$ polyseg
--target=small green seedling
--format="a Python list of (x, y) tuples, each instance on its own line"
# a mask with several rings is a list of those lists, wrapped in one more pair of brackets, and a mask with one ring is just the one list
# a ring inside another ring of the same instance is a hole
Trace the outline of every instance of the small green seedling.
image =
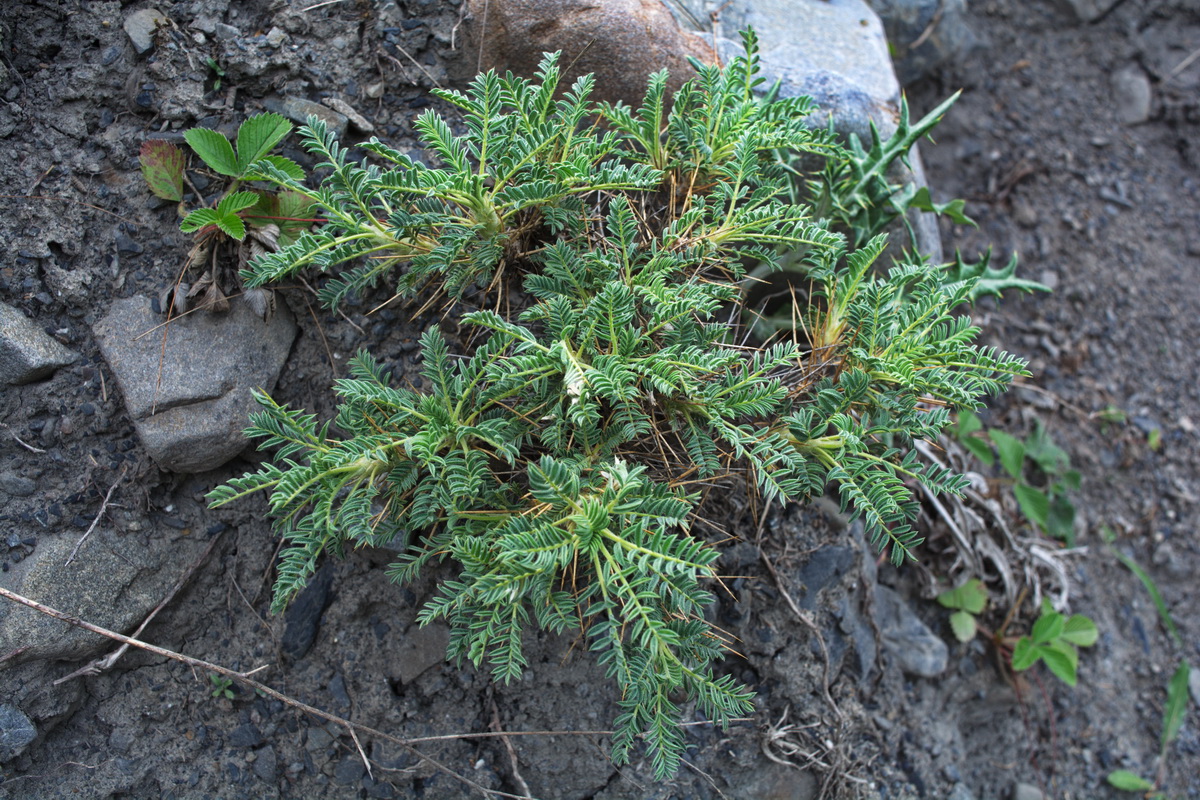
[(1017, 640), (1012, 653), (1012, 668), (1017, 671), (1023, 671), (1031, 667), (1039, 660), (1045, 663), (1053, 674), (1072, 688), (1077, 684), (1078, 647), (1091, 647), (1099, 637), (1094, 621), (1078, 613), (1068, 618), (1054, 610), (1047, 599), (1043, 604), (1043, 610), (1030, 635)]
[(988, 597), (987, 589), (979, 579), (973, 578), (958, 587), (939, 594), (937, 600), (944, 607), (954, 610), (950, 617), (950, 624), (955, 637), (961, 642), (968, 642), (974, 638), (978, 629), (976, 616), (982, 612), (987, 603)]
[[(183, 314), (191, 297), (201, 296), (199, 305), (217, 311), (229, 308), (225, 292), (221, 288), (222, 254), (232, 251), (232, 265), (224, 270), (235, 272), (253, 257), (291, 243), (315, 221), (308, 217), (312, 202), (295, 190), (271, 191), (241, 188), (244, 182), (262, 180), (264, 168), (293, 177), (304, 177), (303, 169), (290, 159), (270, 152), (292, 131), (292, 124), (276, 113), (253, 116), (240, 125), (236, 138), (236, 148), (220, 132), (198, 127), (183, 134), (192, 151), (214, 172), (231, 180), (214, 205), (188, 210), (182, 205), (186, 158), (183, 151), (174, 144), (160, 140), (147, 140), (142, 146), (140, 159), (142, 172), (153, 195), (180, 204), (181, 231), (197, 235), (188, 258), (188, 267), (201, 274), (191, 284), (183, 282), (164, 292), (161, 303)], [(265, 316), (271, 300), (266, 292), (248, 292), (245, 297), (260, 316)], [(223, 246), (231, 240), (237, 244), (230, 248)]]
[(209, 676), (210, 680), (214, 687), (211, 693), (212, 698), (219, 698), (223, 697), (229, 700), (233, 700), (235, 695), (232, 687), (233, 683), (231, 679), (214, 673)]
[[(1068, 495), (1070, 491), (1079, 490), (1081, 479), (1079, 472), (1071, 468), (1068, 454), (1055, 444), (1040, 421), (1036, 422), (1033, 432), (1023, 441), (1002, 430), (992, 429), (985, 432), (981, 420), (970, 411), (962, 411), (952, 431), (956, 438), (985, 465), (994, 466), (997, 454), (1002, 467), (1012, 480), (1014, 494), (1025, 517), (1045, 533), (1073, 547), (1075, 538), (1074, 527), (1076, 510)], [(1036, 484), (1025, 477), (1028, 470)]]
[(212, 87), (212, 91), (216, 92), (221, 89), (223, 79), (226, 74), (225, 70), (215, 58), (209, 57), (204, 61), (214, 75)]
[(1161, 790), (1165, 779), (1167, 759), (1169, 746), (1177, 737), (1187, 710), (1190, 672), (1190, 667), (1187, 661), (1182, 661), (1168, 684), (1166, 705), (1164, 709), (1163, 726), (1160, 741), (1159, 765), (1155, 780), (1151, 781), (1135, 773), (1125, 770), (1117, 770), (1107, 775), (1107, 782), (1115, 788), (1126, 791), (1144, 792), (1147, 800), (1167, 800), (1167, 794)]

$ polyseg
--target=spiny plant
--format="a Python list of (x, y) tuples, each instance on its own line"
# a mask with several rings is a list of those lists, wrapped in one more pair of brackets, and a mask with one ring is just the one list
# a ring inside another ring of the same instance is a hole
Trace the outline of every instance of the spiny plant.
[[(939, 467), (922, 464), (907, 443), (936, 436), (955, 408), (971, 408), (1025, 369), (1022, 360), (973, 344), (978, 330), (953, 310), (969, 300), (974, 277), (948, 287), (943, 269), (920, 263), (875, 271), (883, 236), (855, 244), (790, 196), (792, 178), (773, 155), (780, 150), (853, 160), (825, 131), (804, 124), (813, 106), (803, 97), (762, 101), (755, 37), (746, 33), (746, 54), (723, 68), (694, 63), (697, 74), (667, 105), (665, 72), (653, 76), (640, 108), (592, 105), (590, 76), (558, 95), (558, 56), (546, 56), (534, 81), (485, 72), (464, 92), (437, 92), (462, 112), (461, 133), (432, 111), (416, 124), (440, 165), (427, 166), (372, 138), (359, 162), (315, 118), (299, 133), (328, 174), (316, 190), (268, 160), (250, 168), (319, 206), (327, 224), (250, 263), (242, 278), (255, 287), (313, 268), (328, 274), (321, 296), (332, 305), (387, 278), (403, 297), (429, 286), (469, 309), (453, 342), (435, 326), (421, 338), (423, 389), (393, 386), (382, 365), (363, 350), (337, 385), (339, 413), (327, 422), (261, 395), (250, 431), (275, 458), (209, 495), (216, 505), (264, 491), (284, 543), (273, 604), (279, 610), (305, 585), (324, 553), (408, 539), (389, 575), (407, 583), (431, 562), (453, 561), (455, 571), (419, 614), (421, 624), (444, 619), (451, 628), (449, 658), (488, 666), (496, 679), (512, 680), (526, 667), (521, 635), (528, 626), (580, 633), (620, 690), (612, 756), (623, 763), (643, 737), (657, 776), (674, 774), (686, 744), (678, 722), (691, 708), (722, 724), (751, 711), (752, 692), (715, 667), (727, 644), (704, 618), (719, 551), (693, 531), (706, 486), (742, 468), (765, 497), (799, 500), (836, 485), (845, 505), (898, 564), (916, 547), (914, 480), (937, 492), (959, 492), (966, 480)], [(815, 292), (800, 314), (809, 335), (752, 345), (740, 322), (746, 271), (801, 248)]]
[[(189, 269), (198, 273), (194, 283), (183, 279), (164, 291), (161, 304), (164, 311), (185, 312), (192, 298), (201, 297), (198, 306), (221, 312), (228, 308), (227, 292), (221, 288), (221, 267), (226, 243), (232, 243), (237, 267), (244, 267), (252, 257), (287, 244), (314, 221), (307, 216), (311, 204), (303, 195), (293, 192), (241, 188), (243, 184), (263, 177), (254, 167), (266, 165), (302, 181), (306, 173), (292, 160), (270, 152), (292, 132), (292, 125), (278, 114), (268, 113), (248, 118), (238, 129), (235, 148), (220, 132), (198, 127), (183, 133), (188, 145), (208, 168), (229, 182), (214, 204), (186, 211), (183, 204), (186, 159), (183, 151), (172, 142), (151, 139), (142, 144), (140, 156), (141, 171), (153, 195), (179, 204), (182, 232), (196, 234), (183, 274), (186, 279)], [(263, 289), (247, 293), (247, 300), (260, 316), (265, 316), (271, 304), (271, 295)]]

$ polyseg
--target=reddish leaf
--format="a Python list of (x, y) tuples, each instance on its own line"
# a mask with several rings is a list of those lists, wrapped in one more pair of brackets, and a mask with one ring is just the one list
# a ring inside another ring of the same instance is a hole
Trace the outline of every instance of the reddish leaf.
[(150, 189), (155, 196), (179, 203), (182, 199), (182, 181), (185, 164), (183, 152), (171, 142), (152, 139), (142, 143), (139, 158), (143, 175)]

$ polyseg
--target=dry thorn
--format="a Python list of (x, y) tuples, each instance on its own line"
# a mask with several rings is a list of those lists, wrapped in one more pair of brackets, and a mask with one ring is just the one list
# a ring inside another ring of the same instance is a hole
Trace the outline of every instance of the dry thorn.
[(25, 442), (16, 435), (8, 424), (4, 423), (0, 423), (0, 427), (2, 427), (9, 432), (13, 439), (20, 445), (31, 452), (39, 454), (45, 454), (47, 451), (43, 449), (35, 447)]

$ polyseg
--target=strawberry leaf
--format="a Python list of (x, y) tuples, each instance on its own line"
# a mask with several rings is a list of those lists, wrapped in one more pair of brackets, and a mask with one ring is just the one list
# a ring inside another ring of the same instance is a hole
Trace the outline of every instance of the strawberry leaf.
[(184, 133), (185, 138), (188, 143), (197, 154), (208, 166), (219, 174), (234, 177), (240, 176), (240, 172), (237, 159), (232, 146), (224, 136), (216, 131), (204, 128), (193, 128)]
[(152, 139), (142, 143), (139, 159), (143, 175), (152, 193), (160, 198), (176, 202), (182, 201), (182, 183), (185, 161), (182, 151), (170, 142)]
[(237, 158), (236, 162), (239, 176), (246, 174), (252, 164), (267, 155), (273, 147), (289, 134), (292, 128), (291, 123), (276, 113), (265, 113), (247, 119), (239, 128), (237, 136)]

